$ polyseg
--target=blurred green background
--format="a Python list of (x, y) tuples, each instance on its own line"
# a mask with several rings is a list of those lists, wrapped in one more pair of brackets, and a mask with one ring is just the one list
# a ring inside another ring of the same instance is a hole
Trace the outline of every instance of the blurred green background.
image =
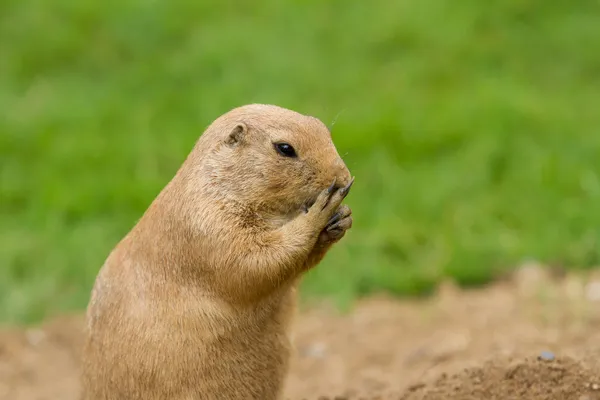
[(93, 279), (111, 248), (134, 224), (158, 192), (169, 181), (207, 124), (230, 108), (252, 102), (273, 103), (318, 117), (332, 126), (334, 141), (357, 179), (347, 203), (354, 209), (354, 228), (306, 279), (302, 290), (306, 298), (330, 297), (342, 305), (377, 289), (404, 295), (427, 293), (445, 276), (467, 285), (483, 283), (530, 257), (572, 268), (591, 268), (599, 262), (600, 188), (600, 6), (597, 1), (510, 0), (485, 2), (472, 0), (330, 1), (241, 1), (135, 0), (92, 2), (65, 0), (2, 0), (0, 4), (0, 322), (32, 322), (54, 313), (85, 308)]

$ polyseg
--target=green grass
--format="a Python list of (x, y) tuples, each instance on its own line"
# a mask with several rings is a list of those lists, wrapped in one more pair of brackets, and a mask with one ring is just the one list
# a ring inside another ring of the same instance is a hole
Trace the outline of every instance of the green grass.
[(273, 103), (316, 116), (333, 125), (334, 140), (357, 179), (348, 201), (354, 211), (354, 227), (346, 237), (304, 281), (305, 296), (330, 296), (342, 303), (378, 289), (406, 295), (427, 293), (442, 277), (451, 276), (463, 284), (481, 284), (527, 257), (577, 268), (593, 267), (600, 262), (600, 7), (595, 0), (565, 2), (534, 0), (480, 2), (475, 0), (331, 1), (245, 2), (180, 0), (81, 2), (66, 0), (3, 0), (0, 7), (0, 321), (30, 323), (53, 313), (84, 308), (95, 274), (112, 247), (127, 232), (178, 167), (208, 123), (232, 107), (251, 102)]

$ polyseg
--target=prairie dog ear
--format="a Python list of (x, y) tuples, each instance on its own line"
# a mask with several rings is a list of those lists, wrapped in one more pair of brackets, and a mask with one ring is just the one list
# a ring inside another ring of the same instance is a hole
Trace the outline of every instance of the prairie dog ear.
[(236, 124), (227, 137), (225, 141), (227, 145), (233, 146), (238, 144), (243, 141), (248, 131), (248, 128), (246, 124), (242, 122)]

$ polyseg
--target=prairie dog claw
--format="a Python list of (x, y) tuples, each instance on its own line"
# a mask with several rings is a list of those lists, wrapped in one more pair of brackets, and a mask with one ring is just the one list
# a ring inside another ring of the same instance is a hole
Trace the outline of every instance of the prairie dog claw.
[(348, 184), (344, 187), (340, 189), (340, 194), (344, 197), (348, 194), (353, 184), (355, 178), (353, 176), (352, 178)]
[(330, 186), (329, 186), (327, 191), (328, 193), (332, 193), (335, 187), (336, 182), (336, 178), (334, 178), (334, 179)]

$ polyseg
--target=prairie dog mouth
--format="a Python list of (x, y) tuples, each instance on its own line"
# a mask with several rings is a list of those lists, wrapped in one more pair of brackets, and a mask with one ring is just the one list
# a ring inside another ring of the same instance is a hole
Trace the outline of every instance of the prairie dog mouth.
[[(328, 202), (333, 192), (337, 190), (341, 191), (343, 198), (347, 195), (354, 182), (354, 178), (353, 176), (349, 183), (345, 186), (340, 186), (336, 184), (336, 180), (335, 178), (329, 187), (328, 186), (327, 192), (329, 196)], [(302, 209), (305, 213), (314, 205), (317, 199), (321, 192), (317, 193), (303, 204)]]

